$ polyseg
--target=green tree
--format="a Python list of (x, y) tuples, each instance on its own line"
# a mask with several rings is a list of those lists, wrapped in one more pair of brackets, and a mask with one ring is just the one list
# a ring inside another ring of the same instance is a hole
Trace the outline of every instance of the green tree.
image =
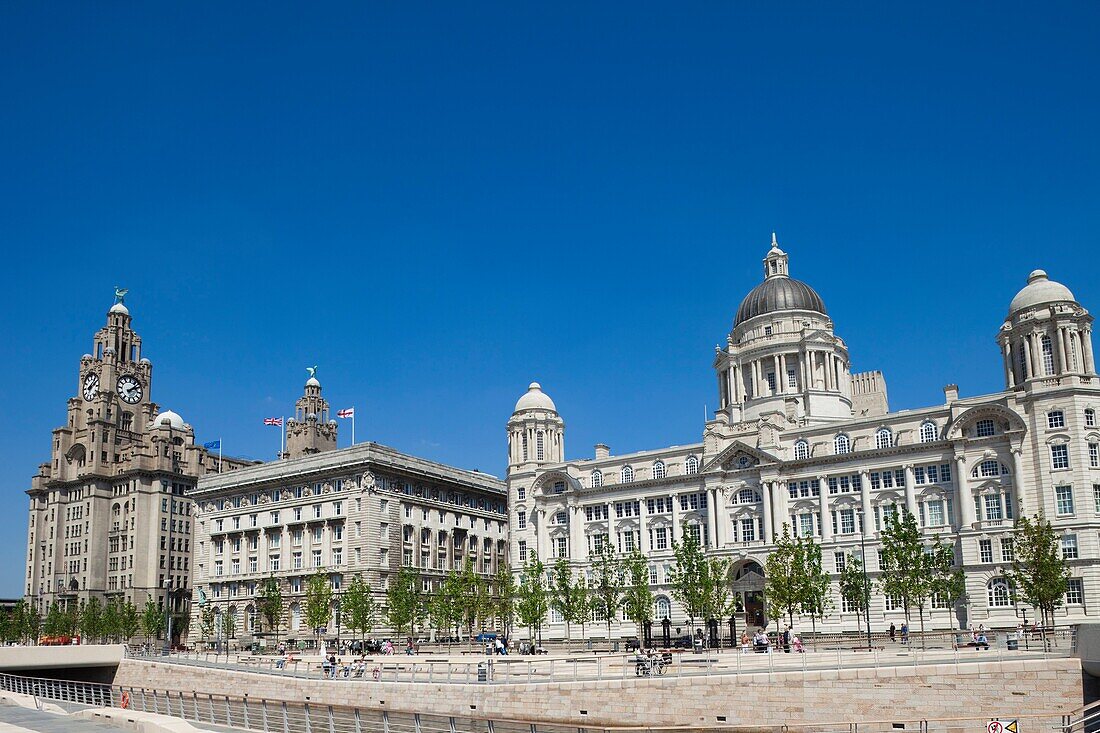
[(386, 612), (389, 623), (399, 635), (407, 630), (410, 635), (414, 632), (417, 622), (422, 618), (423, 610), (420, 587), (420, 577), (419, 572), (416, 568), (402, 567), (398, 574), (390, 584), (387, 593), (387, 605)]
[(966, 597), (966, 586), (964, 572), (959, 568), (953, 567), (954, 561), (954, 551), (949, 545), (944, 545), (936, 550), (941, 555), (934, 564), (934, 574), (932, 580), (932, 591), (933, 599), (938, 599), (945, 608), (949, 616), (950, 629), (954, 630), (955, 606)]
[(708, 622), (712, 620), (719, 621), (723, 618), (733, 613), (736, 607), (731, 591), (732, 584), (730, 578), (732, 564), (728, 559), (720, 558), (707, 558), (703, 564), (702, 599), (702, 615)]
[(905, 509), (886, 518), (884, 529), (880, 536), (881, 546), (880, 554), (883, 573), (879, 583), (883, 594), (898, 599), (903, 607), (906, 623), (911, 627), (911, 610), (914, 606), (921, 610), (921, 624), (923, 632), (923, 607), (932, 590), (932, 575), (926, 554), (924, 540), (913, 515)]
[(472, 644), (474, 637), (474, 629), (478, 622), (489, 612), (489, 595), (487, 581), (477, 574), (469, 557), (467, 557), (462, 570), (458, 575), (459, 585), (459, 593), (458, 600), (461, 611), (463, 622), (467, 630), (467, 639)]
[(528, 628), (530, 638), (534, 641), (536, 632), (541, 638), (541, 626), (545, 621), (548, 611), (548, 595), (544, 585), (545, 565), (539, 558), (537, 552), (531, 552), (528, 561), (525, 563), (518, 588), (516, 609), (518, 618), (522, 624)]
[(343, 595), (342, 606), (346, 626), (353, 632), (359, 632), (361, 640), (371, 633), (377, 623), (379, 608), (370, 586), (358, 572), (350, 581)]
[(846, 557), (839, 581), (841, 597), (848, 607), (861, 614), (868, 606), (870, 591), (869, 579), (865, 577), (862, 560), (850, 552)]
[[(925, 645), (924, 634), (924, 606), (937, 597), (946, 597), (950, 604), (959, 596), (955, 578), (962, 582), (962, 573), (953, 568), (955, 561), (953, 545), (941, 541), (936, 534), (932, 539), (931, 544), (923, 547), (923, 551), (926, 591), (916, 602), (920, 616), (922, 649)], [(966, 585), (963, 580), (963, 590)], [(950, 593), (955, 589), (955, 594)]]
[(69, 617), (62, 605), (56, 601), (50, 605), (42, 624), (42, 631), (45, 636), (59, 636), (72, 633), (69, 627)]
[[(654, 600), (654, 596), (649, 583), (649, 568), (647, 560), (639, 551), (635, 550), (623, 560), (626, 578), (626, 587), (623, 596), (623, 604), (627, 617), (638, 626), (638, 639), (644, 639), (643, 628), (646, 622), (652, 620)], [(581, 598), (582, 604), (587, 593), (583, 579), (579, 583), (583, 592)]]
[(785, 614), (793, 626), (793, 613), (800, 608), (804, 570), (803, 549), (797, 539), (792, 538), (789, 525), (784, 522), (781, 534), (775, 541), (775, 546), (765, 562), (765, 596), (771, 609), (777, 612), (777, 624)]
[(604, 621), (609, 643), (611, 639), (611, 625), (623, 603), (622, 570), (621, 564), (609, 542), (604, 541), (598, 550), (593, 550), (588, 557), (592, 571), (592, 581), (589, 589), (593, 616)]
[[(1041, 511), (1032, 518), (1022, 517), (1016, 520), (1014, 528), (1014, 557), (1010, 579), (1015, 596), (1022, 599), (1039, 611), (1043, 628), (1053, 625), (1055, 609), (1062, 605), (1068, 587), (1069, 567), (1061, 555), (1059, 535)], [(1046, 641), (1044, 632), (1044, 646)]]
[(227, 610), (227, 612), (221, 615), (221, 620), (222, 634), (225, 640), (226, 648), (229, 646), (229, 640), (236, 636), (236, 614)]
[(140, 620), (138, 611), (135, 605), (128, 599), (121, 607), (119, 622), (119, 631), (123, 639), (128, 642), (140, 631)]
[(582, 588), (579, 578), (574, 575), (570, 562), (567, 557), (562, 556), (557, 558), (551, 571), (550, 590), (550, 605), (561, 614), (566, 624), (566, 641), (571, 640), (571, 624), (578, 621), (581, 616), (581, 607), (586, 605), (586, 588)]
[(141, 615), (141, 623), (142, 633), (151, 639), (155, 639), (163, 628), (163, 622), (164, 616), (162, 610), (151, 595), (146, 602)]
[(320, 630), (327, 626), (331, 617), (333, 595), (330, 578), (324, 572), (316, 572), (309, 579), (307, 583), (304, 614), (307, 625), (314, 633), (317, 640), (317, 647), (321, 649)]
[(284, 602), (280, 582), (272, 575), (263, 581), (257, 601), (257, 610), (264, 623), (266, 629), (270, 634), (273, 630), (277, 644), (284, 608)]
[(705, 587), (707, 570), (706, 559), (698, 539), (692, 532), (685, 531), (682, 543), (673, 542), (674, 562), (669, 579), (672, 595), (680, 604), (684, 611), (688, 615), (693, 635), (695, 630), (695, 621), (705, 613), (707, 591)]
[(99, 598), (92, 596), (84, 605), (79, 617), (79, 627), (82, 637), (90, 640), (93, 644), (103, 635), (103, 608)]
[(116, 597), (110, 599), (104, 606), (102, 624), (102, 633), (108, 642), (117, 641), (121, 635), (120, 624), (121, 626), (121, 613), (122, 605), (118, 598)]
[(501, 563), (493, 580), (493, 613), (505, 638), (511, 637), (512, 629), (516, 615), (517, 585), (511, 569), (507, 563)]
[(22, 619), (21, 627), (22, 635), (33, 643), (37, 644), (42, 623), (42, 618), (38, 609), (32, 607), (28, 607)]
[(212, 603), (207, 603), (200, 608), (199, 621), (199, 629), (200, 635), (204, 640), (209, 641), (216, 633), (217, 616)]
[(821, 547), (810, 537), (798, 539), (801, 548), (802, 568), (799, 598), (799, 609), (801, 614), (809, 614), (816, 645), (816, 618), (823, 618), (832, 609), (832, 604), (830, 596), (831, 576), (823, 567)]

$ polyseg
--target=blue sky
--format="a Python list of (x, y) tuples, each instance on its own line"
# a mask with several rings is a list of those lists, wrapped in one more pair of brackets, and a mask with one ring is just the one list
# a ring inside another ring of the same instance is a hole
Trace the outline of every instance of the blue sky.
[(5, 342), (0, 512), (0, 595), (17, 595), (22, 583), (27, 486), (77, 385), (76, 369), (120, 284), (154, 367), (153, 398), (195, 425), (199, 441), (223, 438), (228, 453), (270, 459), (279, 437), (261, 418), (289, 412), (313, 363), (334, 407), (358, 407), (357, 436), (455, 465), (503, 474), (506, 419), (529, 381), (539, 379), (564, 415), (568, 456), (588, 456), (598, 440), (621, 452), (700, 440), (705, 406), (714, 407), (713, 347), (727, 334), (739, 300), (756, 282), (772, 230), (791, 256), (792, 273), (820, 291), (858, 370), (883, 369), (895, 409), (938, 403), (943, 383), (958, 382), (965, 396), (1001, 388), (995, 335), (1012, 296), (1036, 266), (1067, 284), (1086, 306), (1100, 311), (1100, 43), (1100, 5), (1095, 3), (879, 4), (643, 3), (622, 3), (80, 4), (7, 3), (0, 10), (0, 230), (6, 254), (0, 274)]

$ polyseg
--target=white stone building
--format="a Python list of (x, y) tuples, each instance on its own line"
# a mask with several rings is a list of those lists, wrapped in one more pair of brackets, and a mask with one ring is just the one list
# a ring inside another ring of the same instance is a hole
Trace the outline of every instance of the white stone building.
[[(308, 578), (318, 572), (326, 574), (335, 594), (324, 638), (351, 637), (339, 611), (340, 594), (351, 577), (361, 573), (382, 606), (389, 583), (402, 566), (418, 568), (424, 592), (433, 590), (449, 569), (462, 569), (468, 558), (477, 572), (491, 576), (505, 562), (508, 538), (505, 482), (488, 474), (455, 468), (412, 456), (371, 441), (336, 450), (336, 424), (325, 419), (330, 409), (316, 378), (311, 376), (297, 405), (296, 424), (289, 426), (284, 459), (206, 478), (188, 495), (196, 503), (193, 584), (200, 601), (192, 606), (189, 642), (198, 646), (216, 641), (201, 635), (200, 604), (212, 603), (219, 628), (225, 613), (234, 616), (235, 644), (254, 642), (260, 632), (274, 637), (257, 613), (256, 599), (265, 578), (278, 579), (285, 604), (278, 637), (312, 645), (315, 632), (305, 622), (305, 599)], [(374, 637), (391, 633), (381, 617)]]
[[(960, 398), (957, 387), (949, 384), (939, 405), (890, 413), (882, 373), (851, 374), (848, 348), (836, 332), (821, 297), (809, 285), (789, 277), (787, 256), (774, 239), (764, 261), (764, 281), (743, 298), (724, 346), (716, 347), (714, 359), (720, 409), (703, 425), (702, 442), (618, 456), (598, 444), (593, 458), (565, 459), (563, 421), (550, 397), (535, 383), (520, 399), (508, 424), (509, 456), (508, 482), (513, 566), (520, 566), (533, 550), (548, 562), (565, 554), (584, 572), (589, 551), (608, 541), (623, 552), (638, 548), (649, 558), (656, 621), (668, 616), (677, 628), (687, 623), (667, 587), (673, 544), (686, 530), (698, 534), (708, 552), (731, 558), (750, 625), (767, 616), (760, 592), (765, 559), (784, 523), (821, 543), (826, 566), (834, 572), (833, 610), (825, 628), (855, 630), (863, 622), (843, 605), (835, 582), (847, 552), (859, 555), (861, 538), (867, 547), (869, 573), (878, 578), (878, 536), (885, 516), (903, 506), (916, 516), (924, 534), (952, 540), (967, 578), (967, 604), (956, 609), (936, 608), (925, 618), (928, 627), (947, 627), (950, 621), (1005, 626), (1035, 612), (1012, 604), (1004, 577), (1012, 556), (1012, 519), (1042, 510), (1062, 535), (1062, 548), (1072, 567), (1070, 589), (1059, 622), (1100, 616), (1100, 391), (1091, 342), (1092, 318), (1067, 288), (1037, 269), (1011, 302), (997, 335), (1006, 389), (995, 394)], [(872, 598), (871, 623), (877, 629), (902, 620), (902, 610), (880, 595)], [(634, 624), (623, 621), (614, 633), (634, 636)], [(564, 634), (564, 624), (551, 623), (550, 634)]]

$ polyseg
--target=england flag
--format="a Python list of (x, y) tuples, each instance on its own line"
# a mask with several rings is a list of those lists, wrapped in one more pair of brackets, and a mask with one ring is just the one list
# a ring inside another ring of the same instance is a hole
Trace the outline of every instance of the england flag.
[(354, 418), (354, 408), (345, 408), (337, 411), (337, 417), (342, 418)]

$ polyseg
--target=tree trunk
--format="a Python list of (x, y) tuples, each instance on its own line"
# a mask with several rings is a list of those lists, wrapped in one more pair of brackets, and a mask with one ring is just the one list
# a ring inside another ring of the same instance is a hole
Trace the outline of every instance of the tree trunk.
[(918, 611), (920, 616), (921, 636), (922, 642), (921, 646), (923, 651), (925, 648), (925, 631), (923, 613), (923, 604), (918, 606)]

